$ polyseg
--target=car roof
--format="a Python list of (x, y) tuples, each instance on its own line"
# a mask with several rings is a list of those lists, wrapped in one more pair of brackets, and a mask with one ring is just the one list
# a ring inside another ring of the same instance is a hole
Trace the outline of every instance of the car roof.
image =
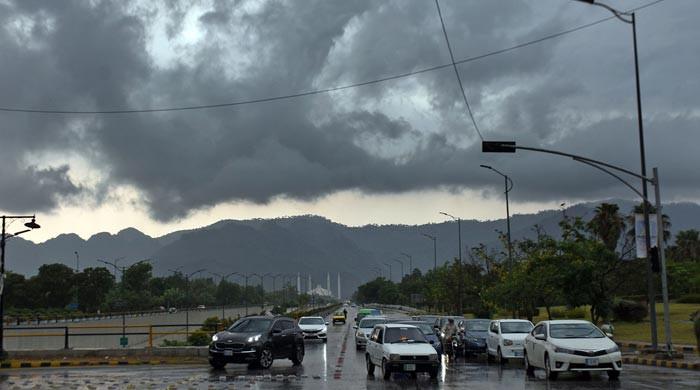
[(500, 319), (496, 320), (492, 320), (492, 322), (500, 323), (501, 322), (517, 322), (530, 323), (530, 321), (529, 320), (519, 319)]
[(371, 316), (366, 316), (362, 318), (362, 321), (369, 319), (380, 319), (387, 320), (387, 318), (386, 316), (378, 315), (369, 315)]
[(318, 319), (323, 319), (323, 317), (319, 316), (303, 316), (298, 319), (311, 319), (309, 318)]
[(382, 326), (388, 328), (403, 328), (407, 327), (412, 328), (417, 328), (416, 326), (409, 324), (403, 324), (391, 323), (388, 323), (384, 324), (379, 324), (375, 326)]
[(541, 323), (552, 324), (593, 324), (589, 321), (585, 320), (574, 320), (571, 319), (567, 320), (551, 320), (541, 321), (538, 325)]

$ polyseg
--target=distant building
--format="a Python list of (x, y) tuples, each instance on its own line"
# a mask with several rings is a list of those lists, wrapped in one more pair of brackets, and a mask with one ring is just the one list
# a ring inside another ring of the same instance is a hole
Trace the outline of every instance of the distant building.
[(332, 292), (327, 289), (322, 287), (323, 286), (318, 285), (318, 286), (308, 292), (309, 295), (322, 296), (327, 297), (331, 297), (333, 296)]

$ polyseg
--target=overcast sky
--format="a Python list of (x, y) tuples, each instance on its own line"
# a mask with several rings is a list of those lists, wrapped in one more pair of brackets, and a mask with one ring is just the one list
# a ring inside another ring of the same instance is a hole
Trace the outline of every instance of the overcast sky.
[[(503, 217), (502, 178), (478, 166), (487, 163), (512, 176), (515, 186), (511, 195), (513, 212), (531, 212), (569, 202), (617, 197), (633, 198), (629, 190), (594, 169), (562, 158), (529, 152), (500, 155), (482, 155), (478, 136), (466, 112), (453, 70), (449, 67), (404, 78), (330, 93), (232, 107), (152, 113), (92, 115), (0, 112), (0, 210), (7, 214), (35, 214), (43, 228), (25, 237), (39, 242), (62, 233), (75, 232), (83, 236), (132, 226), (152, 235), (209, 224), (219, 220), (317, 213), (344, 224), (435, 222), (443, 220), (437, 211), (446, 211), (464, 218), (490, 219)], [(360, 1), (23, 1), (0, 0), (0, 108), (76, 111), (125, 110), (193, 106), (265, 98), (363, 82), (451, 62), (433, 0)], [(475, 118), (485, 139), (507, 140), (581, 154), (639, 170), (639, 161), (631, 27), (615, 19), (570, 34), (458, 66)], [(637, 12), (643, 110), (649, 167), (659, 166), (665, 201), (700, 200), (700, 92), (699, 1), (667, 0)], [(608, 17), (605, 9), (569, 0), (509, 1), (440, 1), (456, 60), (474, 57)], [(646, 4), (652, 0), (609, 1), (623, 10)]]

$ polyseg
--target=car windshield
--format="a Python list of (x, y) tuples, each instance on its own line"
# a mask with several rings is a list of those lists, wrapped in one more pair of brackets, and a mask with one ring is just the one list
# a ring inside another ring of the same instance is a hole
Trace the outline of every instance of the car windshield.
[(425, 343), (427, 342), (424, 337), (422, 332), (418, 329), (413, 327), (394, 327), (390, 328), (387, 328), (384, 338), (384, 343)]
[(340, 312), (337, 312), (333, 315), (336, 316), (344, 316), (344, 314), (341, 310)]
[(299, 321), (299, 325), (321, 325), (325, 324), (325, 321), (321, 318), (301, 318)]
[(484, 331), (484, 332), (488, 330), (490, 324), (490, 320), (476, 320), (474, 321), (465, 321), (465, 329), (468, 331)]
[(234, 323), (228, 330), (230, 332), (241, 332), (245, 333), (254, 332), (261, 332), (266, 331), (269, 327), (272, 321), (271, 319), (257, 318), (244, 318)]
[(500, 325), (501, 329), (501, 333), (529, 333), (533, 329), (533, 325), (531, 323), (518, 321), (519, 322), (501, 322)]
[(370, 319), (364, 318), (366, 319), (362, 319), (359, 325), (359, 328), (373, 328), (375, 325), (384, 323), (387, 321), (384, 319)]
[(550, 336), (553, 338), (602, 338), (606, 336), (597, 328), (591, 324), (581, 323), (577, 323), (573, 324), (550, 324)]
[(425, 335), (433, 335), (434, 331), (431, 325), (427, 323), (415, 322), (417, 323), (406, 323), (415, 326)]

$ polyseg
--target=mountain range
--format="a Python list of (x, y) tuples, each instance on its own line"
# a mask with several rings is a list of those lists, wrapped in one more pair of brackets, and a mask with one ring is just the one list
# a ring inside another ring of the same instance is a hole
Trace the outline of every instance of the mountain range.
[[(72, 267), (76, 266), (76, 250), (80, 257), (80, 268), (102, 266), (96, 259), (111, 260), (122, 258), (118, 264), (127, 266), (141, 259), (151, 259), (155, 275), (167, 275), (170, 269), (179, 269), (185, 274), (204, 267), (208, 272), (197, 277), (213, 277), (209, 271), (222, 274), (234, 271), (244, 273), (298, 273), (311, 275), (313, 286), (320, 285), (326, 288), (326, 278), (330, 273), (332, 292), (336, 294), (336, 277), (340, 273), (343, 296), (350, 296), (358, 286), (376, 275), (375, 267), (381, 268), (385, 274), (388, 268), (384, 263), (391, 264), (392, 278), (397, 281), (401, 272), (398, 258), (405, 263), (404, 272), (408, 273), (409, 261), (401, 252), (411, 255), (413, 267), (425, 270), (433, 267), (433, 242), (421, 233), (437, 236), (437, 263), (441, 264), (458, 255), (457, 224), (453, 221), (420, 225), (369, 225), (358, 227), (349, 227), (318, 216), (297, 216), (276, 219), (222, 220), (202, 228), (178, 231), (159, 237), (151, 237), (133, 228), (124, 229), (116, 234), (98, 233), (86, 240), (73, 233), (63, 234), (38, 244), (17, 237), (7, 241), (6, 266), (11, 271), (28, 275), (35, 275), (40, 265), (48, 263), (62, 263)], [(569, 216), (580, 216), (589, 219), (598, 203), (583, 203), (559, 210), (547, 210), (532, 214), (519, 214), (511, 217), (512, 240), (535, 236), (533, 227), (537, 225), (550, 235), (559, 236), (558, 224), (564, 212)], [(462, 220), (462, 257), (468, 259), (468, 249), (481, 243), (501, 251), (496, 231), (506, 229), (505, 219), (489, 221)], [(672, 224), (672, 233), (693, 228), (700, 229), (700, 205), (693, 203), (672, 203), (664, 206), (664, 213), (669, 216)], [(633, 208), (633, 202), (614, 200), (625, 214)], [(271, 278), (265, 278), (265, 286), (269, 289), (272, 283)], [(260, 283), (259, 278), (251, 276), (249, 283)]]

